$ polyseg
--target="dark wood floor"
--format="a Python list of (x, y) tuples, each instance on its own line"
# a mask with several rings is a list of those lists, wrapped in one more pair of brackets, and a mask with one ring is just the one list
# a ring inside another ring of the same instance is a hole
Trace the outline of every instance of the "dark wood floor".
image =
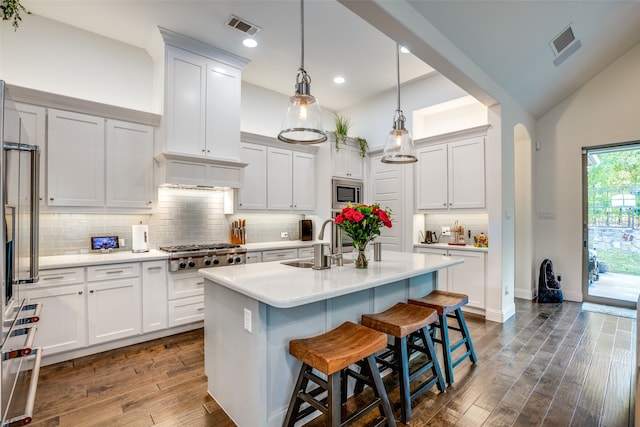
[[(456, 382), (444, 393), (430, 392), (420, 398), (415, 407), (410, 426), (539, 426), (630, 426), (633, 407), (631, 389), (633, 379), (635, 320), (603, 314), (582, 311), (578, 303), (540, 304), (517, 300), (517, 316), (503, 324), (485, 322), (482, 318), (466, 315), (480, 362), (474, 367), (467, 361), (456, 368)], [(203, 333), (199, 330), (41, 368), (33, 426), (230, 426), (234, 425), (207, 393), (203, 362)], [(399, 412), (397, 391), (390, 394), (395, 411)], [(386, 381), (390, 386), (395, 379)]]

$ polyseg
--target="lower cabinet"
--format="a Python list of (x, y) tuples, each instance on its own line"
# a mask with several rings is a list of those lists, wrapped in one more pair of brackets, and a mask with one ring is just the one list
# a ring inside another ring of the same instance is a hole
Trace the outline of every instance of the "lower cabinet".
[[(32, 347), (41, 347), (46, 355), (69, 351), (87, 346), (87, 328), (85, 294), (85, 285), (82, 277), (80, 282), (76, 284), (43, 287), (42, 289), (29, 289), (26, 293), (29, 300), (33, 302), (42, 302), (41, 322), (38, 323), (38, 330)], [(55, 277), (50, 274), (60, 270), (41, 272), (41, 277)], [(53, 284), (51, 279), (48, 283)]]
[(204, 320), (204, 278), (196, 271), (188, 271), (179, 271), (170, 273), (168, 280), (168, 305), (169, 327), (172, 327)]
[(433, 254), (444, 256), (452, 256), (459, 257), (464, 259), (464, 263), (439, 271), (439, 289), (468, 295), (468, 306), (483, 309), (485, 308), (485, 283), (486, 285), (485, 272), (486, 271), (485, 262), (486, 252), (435, 248), (416, 248), (414, 252)]
[(298, 253), (297, 249), (293, 248), (293, 249), (269, 250), (262, 252), (262, 262), (279, 261), (289, 260), (298, 258)]
[(141, 288), (140, 263), (132, 264), (119, 264), (107, 266), (93, 266), (87, 268), (87, 288), (88, 294), (87, 298), (89, 345), (92, 345), (136, 335), (141, 333)]
[(167, 317), (168, 312), (167, 299), (167, 260), (156, 260), (142, 263), (142, 332), (146, 333), (158, 330), (166, 329), (168, 324)]

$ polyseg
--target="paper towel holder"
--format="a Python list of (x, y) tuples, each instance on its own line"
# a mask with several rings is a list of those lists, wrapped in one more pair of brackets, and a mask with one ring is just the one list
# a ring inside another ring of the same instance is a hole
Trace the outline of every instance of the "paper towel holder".
[(132, 253), (141, 253), (149, 251), (148, 232), (148, 225), (133, 225), (132, 228)]

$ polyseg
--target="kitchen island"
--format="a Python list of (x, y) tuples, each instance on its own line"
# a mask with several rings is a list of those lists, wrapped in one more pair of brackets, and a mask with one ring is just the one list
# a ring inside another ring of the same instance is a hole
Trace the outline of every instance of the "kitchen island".
[(325, 270), (293, 267), (279, 262), (240, 265), (200, 270), (205, 279), (205, 366), (209, 392), (239, 427), (268, 426), (281, 426), (285, 415), (300, 363), (287, 352), (289, 340), (323, 333), (346, 321), (360, 322), (360, 314), (378, 312), (408, 298), (423, 296), (437, 287), (438, 270), (462, 263), (463, 259), (436, 255), (384, 251), (381, 261), (370, 261), (368, 269), (359, 270), (351, 263)]

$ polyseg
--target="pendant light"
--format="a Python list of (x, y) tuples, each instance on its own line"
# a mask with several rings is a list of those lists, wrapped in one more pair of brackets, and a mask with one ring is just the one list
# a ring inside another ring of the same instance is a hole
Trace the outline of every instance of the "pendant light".
[(414, 145), (410, 133), (406, 130), (405, 125), (406, 119), (400, 106), (400, 75), (399, 58), (400, 46), (396, 43), (397, 86), (397, 110), (395, 111), (393, 128), (389, 133), (384, 148), (383, 156), (381, 160), (384, 163), (390, 163), (401, 164), (417, 162), (417, 158), (414, 154)]
[(287, 143), (312, 144), (320, 143), (326, 141), (327, 137), (325, 133), (322, 129), (322, 113), (318, 100), (310, 94), (310, 87), (311, 79), (304, 68), (304, 2), (301, 0), (301, 65), (296, 75), (295, 95), (290, 98), (288, 107), (283, 120), (282, 128), (278, 135), (278, 139)]

